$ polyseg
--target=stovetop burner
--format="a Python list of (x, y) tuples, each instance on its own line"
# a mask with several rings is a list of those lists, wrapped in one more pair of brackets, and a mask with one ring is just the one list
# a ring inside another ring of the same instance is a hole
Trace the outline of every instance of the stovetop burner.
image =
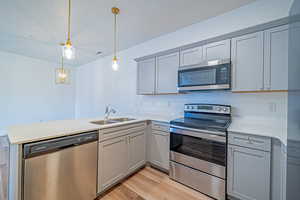
[(209, 130), (226, 131), (229, 126), (231, 122), (231, 108), (232, 107), (223, 105), (203, 104), (186, 104), (185, 107), (185, 111), (184, 118), (175, 119), (170, 122), (171, 125), (196, 129)]
[(181, 118), (173, 120), (169, 123), (172, 125), (185, 127), (190, 128), (198, 129), (211, 130), (226, 131), (231, 121), (230, 119), (225, 120), (223, 119), (217, 119), (213, 120), (207, 119), (202, 119), (184, 118)]

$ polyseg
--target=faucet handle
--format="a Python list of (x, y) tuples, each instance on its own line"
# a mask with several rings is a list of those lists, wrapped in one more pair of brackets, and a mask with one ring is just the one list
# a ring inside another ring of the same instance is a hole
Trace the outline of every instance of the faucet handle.
[(110, 106), (110, 104), (108, 104), (107, 106), (106, 104), (105, 111), (106, 113), (109, 112)]

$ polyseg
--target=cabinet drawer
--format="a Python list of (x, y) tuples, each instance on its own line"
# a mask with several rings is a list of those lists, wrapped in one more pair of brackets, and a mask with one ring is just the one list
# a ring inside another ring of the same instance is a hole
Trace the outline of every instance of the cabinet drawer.
[(256, 136), (244, 134), (230, 133), (228, 135), (228, 143), (232, 145), (234, 145), (251, 148), (254, 149), (266, 151), (270, 152), (271, 150), (271, 138)]
[(153, 122), (152, 125), (152, 129), (155, 130), (167, 132), (169, 132), (169, 128), (170, 128), (169, 124), (165, 123)]
[(128, 125), (124, 125), (116, 127), (114, 127), (103, 129), (99, 131), (99, 142), (103, 142), (102, 141), (118, 137), (127, 135), (133, 133), (141, 131), (144, 131), (146, 128), (146, 123), (144, 122), (142, 123), (137, 123)]

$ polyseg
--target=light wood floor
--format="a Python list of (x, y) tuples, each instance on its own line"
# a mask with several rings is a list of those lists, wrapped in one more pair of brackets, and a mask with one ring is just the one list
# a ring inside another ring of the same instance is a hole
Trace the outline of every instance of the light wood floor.
[(150, 167), (146, 167), (109, 191), (103, 196), (98, 198), (98, 200), (212, 200), (212, 199), (202, 194), (183, 185), (171, 180), (167, 175), (157, 170)]

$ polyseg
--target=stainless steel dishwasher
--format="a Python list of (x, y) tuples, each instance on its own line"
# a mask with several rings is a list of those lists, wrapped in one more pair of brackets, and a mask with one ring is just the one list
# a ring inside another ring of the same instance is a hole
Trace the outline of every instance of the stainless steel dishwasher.
[(23, 193), (22, 191), (23, 200), (93, 200), (96, 196), (97, 179), (98, 141), (98, 132), (95, 131), (72, 136), (68, 136), (50, 140), (34, 143), (25, 144), (23, 147)]

